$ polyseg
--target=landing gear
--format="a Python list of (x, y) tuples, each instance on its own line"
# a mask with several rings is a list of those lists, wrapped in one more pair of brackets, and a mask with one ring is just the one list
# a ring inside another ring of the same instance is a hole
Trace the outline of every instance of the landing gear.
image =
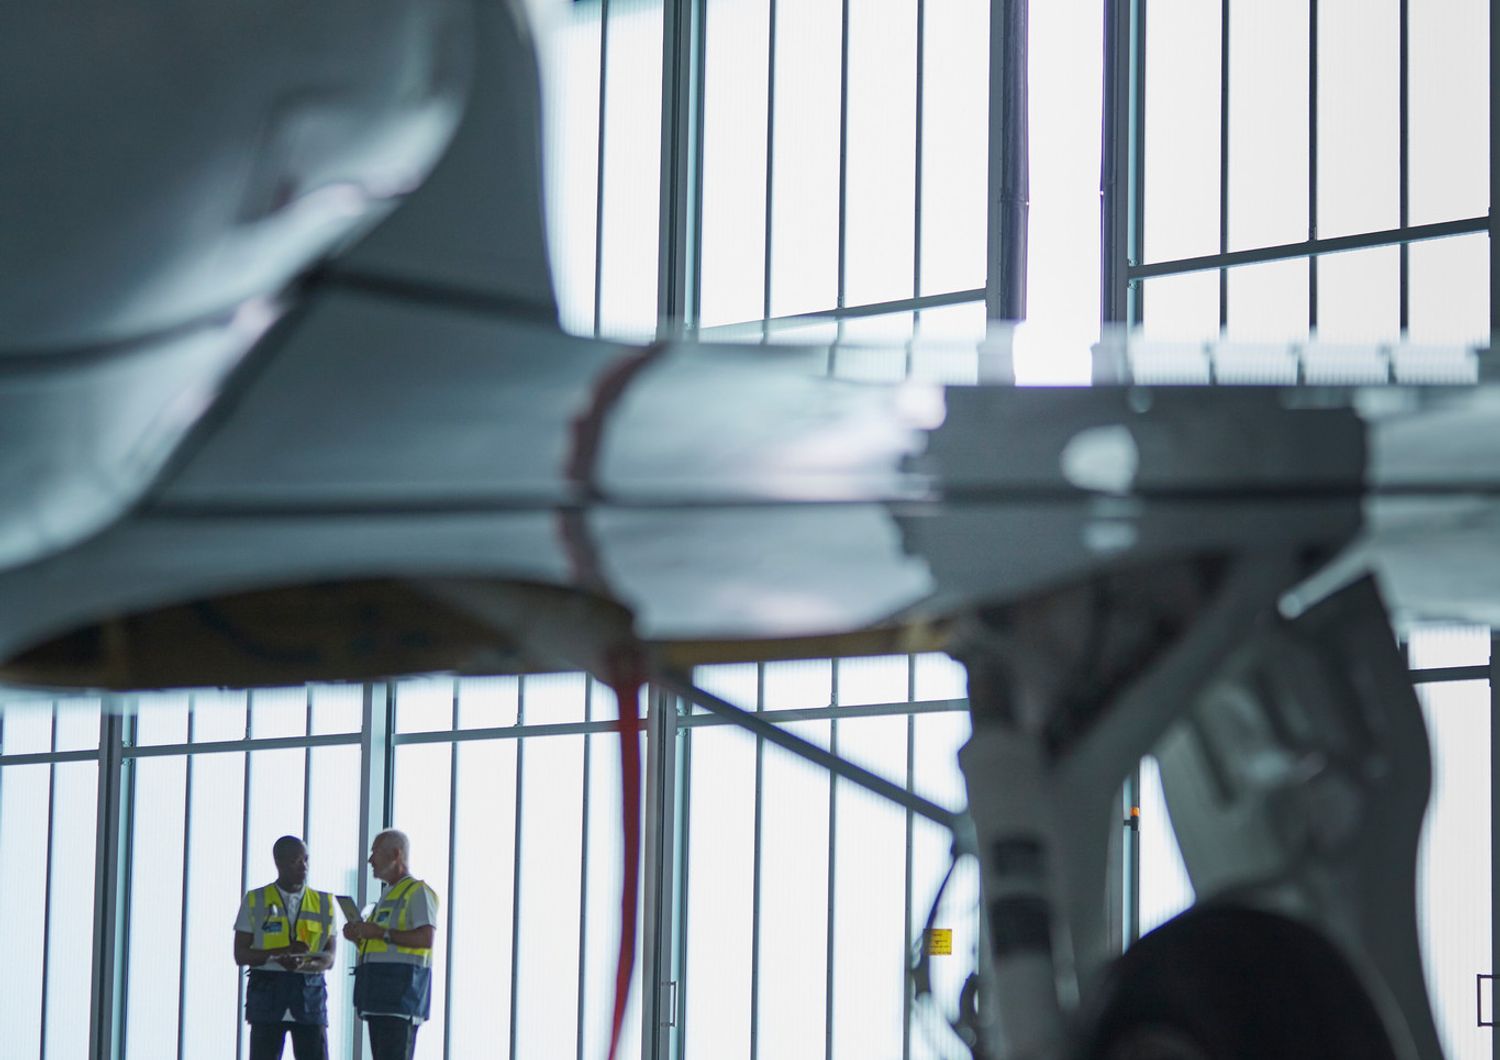
[[(1425, 732), (1378, 595), (1370, 582), (1355, 583), (1295, 619), (1278, 613), (1278, 598), (1299, 579), (1299, 565), (1287, 557), (1183, 560), (1113, 574), (970, 618), (952, 651), (968, 668), (974, 734), (960, 754), (976, 833), (989, 942), (981, 960), (984, 1051), (995, 1060), (1086, 1057), (1090, 1060), (1237, 1060), (1254, 1056), (1379, 1058), (1439, 1055), (1421, 976), (1414, 915), (1414, 854), (1429, 782)], [(1111, 932), (1105, 871), (1111, 830), (1118, 827), (1117, 793), (1124, 776), (1155, 750), (1187, 866), (1200, 900), (1214, 905), (1191, 913), (1117, 962), (1119, 939)], [(1333, 1003), (1358, 1015), (1364, 1030), (1320, 1037), (1305, 1030)], [(1235, 988), (1237, 960), (1278, 985), (1257, 993), (1254, 982)], [(1275, 997), (1280, 1023), (1256, 1007)], [(1322, 987), (1296, 985), (1314, 970)], [(1178, 967), (1197, 971), (1179, 983)], [(1322, 1043), (1294, 1052), (1292, 1042)]]

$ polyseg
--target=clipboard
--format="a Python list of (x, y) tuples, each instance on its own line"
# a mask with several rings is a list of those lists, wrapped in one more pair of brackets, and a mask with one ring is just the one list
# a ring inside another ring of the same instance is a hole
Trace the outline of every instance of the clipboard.
[(348, 922), (353, 923), (359, 923), (363, 920), (358, 906), (352, 897), (345, 895), (336, 895), (336, 900)]

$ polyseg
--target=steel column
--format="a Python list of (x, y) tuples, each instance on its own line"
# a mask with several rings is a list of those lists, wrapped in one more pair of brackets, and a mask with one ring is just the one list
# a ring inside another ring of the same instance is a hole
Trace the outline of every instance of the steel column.
[[(1220, 189), (1219, 204), (1219, 255), (1221, 262), (1228, 257), (1229, 249), (1230, 140), (1229, 125), (1231, 78), (1231, 0), (1221, 0), (1221, 4), (1219, 152)], [(1219, 324), (1221, 333), (1228, 328), (1228, 290), (1227, 269), (1219, 267)]]
[[(253, 756), (247, 745), (243, 764), (241, 841), (240, 892), (243, 896), (248, 890), (248, 870), (251, 854), (249, 846), (250, 799)], [(247, 972), (239, 971), (237, 977), (237, 1004), (235, 1026), (236, 1060), (243, 1060), (246, 1042), (243, 1024), (245, 990), (247, 983)], [(250, 744), (254, 714), (254, 690), (247, 690), (245, 698), (245, 717), (244, 742)], [(362, 791), (368, 790), (368, 784), (362, 784)], [(354, 1060), (359, 1060), (360, 1053), (356, 1051)]]
[[(1500, 333), (1500, 215), (1497, 211), (1497, 204), (1500, 200), (1500, 110), (1494, 103), (1496, 96), (1496, 63), (1500, 63), (1500, 0), (1490, 0), (1490, 351), (1487, 356), (1492, 365), (1496, 356), (1496, 340)], [(1482, 378), (1490, 374), (1482, 363), (1479, 373)], [(1500, 1045), (1496, 1046), (1496, 1056), (1500, 1056)]]
[[(590, 821), (589, 808), (591, 792), (592, 736), (584, 735), (582, 739), (582, 768), (581, 787), (579, 889), (579, 937), (577, 960), (576, 1051), (577, 1060), (584, 1060), (584, 1045), (587, 1008), (587, 948), (589, 936), (589, 920), (588, 916)], [(598, 683), (591, 675), (585, 675), (584, 722), (592, 722), (594, 693)], [(456, 836), (450, 836), (450, 844), (456, 840)]]
[[(46, 844), (43, 857), (43, 936), (40, 966), (41, 986), (38, 1020), (41, 1041), (40, 1060), (46, 1060), (48, 985), (50, 962), (50, 937), (53, 919), (52, 898), (52, 854), (55, 837), (55, 827), (57, 780), (56, 763), (48, 766), (48, 794)], [(57, 752), (58, 704), (54, 698), (51, 705), (49, 749), (52, 754)]]
[(92, 995), (90, 1010), (89, 1055), (92, 1060), (113, 1060), (121, 1054), (124, 1029), (124, 987), (123, 962), (126, 952), (126, 932), (128, 920), (128, 873), (131, 817), (130, 792), (123, 753), (125, 718), (121, 716), (122, 698), (106, 697), (101, 714), (96, 826), (95, 899), (91, 973)]
[[(511, 922), (512, 926), (510, 960), (509, 1019), (508, 1056), (513, 1060), (517, 1057), (519, 997), (519, 962), (521, 938), (522, 880), (521, 870), (523, 833), (524, 753), (527, 741), (523, 738), (517, 741), (515, 759), (515, 793), (514, 797)], [(524, 725), (526, 705), (526, 682), (524, 676), (518, 679), (517, 726)]]
[(990, 121), (986, 306), (989, 319), (1020, 320), (1026, 316), (1026, 275), (1029, 209), (1029, 183), (1028, 0), (992, 0), (990, 15)]
[(776, 60), (777, 52), (778, 0), (768, 0), (767, 67), (767, 117), (765, 131), (766, 156), (764, 180), (763, 255), (762, 284), (762, 340), (769, 336), (766, 327), (772, 315), (772, 275), (774, 227), (775, 124), (777, 104), (776, 84), (777, 80)]
[(1500, 200), (1500, 107), (1495, 106), (1494, 91), (1497, 63), (1500, 63), (1500, 0), (1491, 0), (1489, 7), (1489, 71), (1491, 104), (1489, 133), (1490, 151), (1490, 202), (1489, 223), (1490, 245), (1490, 347), (1487, 355), (1488, 365), (1481, 364), (1480, 374), (1483, 379), (1495, 372), (1497, 338), (1500, 334), (1500, 214), (1497, 210), (1497, 204)]
[[(1146, 115), (1147, 8), (1144, 0), (1130, 0), (1132, 16), (1130, 26), (1130, 83), (1131, 87), (1129, 149), (1129, 215), (1126, 223), (1128, 252), (1132, 264), (1142, 264), (1145, 259), (1144, 235), (1145, 211), (1145, 150), (1147, 130)], [(1142, 326), (1144, 309), (1144, 284), (1137, 282), (1129, 285), (1126, 321), (1130, 327)]]
[[(834, 1009), (836, 985), (836, 925), (838, 785), (836, 775), (830, 775), (828, 782), (828, 806), (825, 939), (825, 1015), (824, 1060), (834, 1060)], [(839, 660), (834, 658), (831, 663), (830, 707), (837, 708), (840, 701)], [(829, 753), (838, 756), (839, 719), (835, 717), (829, 721)]]
[(1140, 820), (1138, 812), (1141, 798), (1141, 772), (1138, 764), (1125, 779), (1123, 805), (1123, 842), (1124, 862), (1123, 889), (1125, 896), (1122, 930), (1124, 949), (1134, 944), (1140, 937), (1141, 902), (1140, 898), (1141, 856)]
[[(455, 913), (457, 846), (457, 827), (459, 791), (460, 746), (456, 741), (449, 746), (449, 804), (447, 876), (447, 896), (444, 933), (447, 943), (444, 948), (443, 1057), (447, 1060), (452, 1054), (452, 996)], [(450, 713), (450, 730), (456, 729), (459, 721), (462, 680), (456, 676), (452, 678)]]
[[(196, 765), (195, 756), (187, 754), (184, 763), (184, 777), (182, 863), (182, 908), (180, 913), (179, 964), (179, 991), (177, 1021), (177, 1060), (185, 1060), (185, 1044), (184, 1020), (187, 976), (188, 935), (190, 903), (191, 839), (193, 795), (193, 782)], [(192, 744), (196, 735), (196, 697), (189, 695), (187, 741)], [(306, 819), (306, 799), (304, 799), (304, 823)]]
[[(666, 0), (663, 6), (663, 30), (660, 211), (660, 237), (658, 249), (658, 302), (659, 334), (664, 338), (696, 328), (699, 308), (702, 192), (701, 184), (704, 63), (705, 0)], [(601, 105), (601, 167), (604, 111)]]
[[(361, 814), (359, 836), (359, 855), (362, 861), (375, 836), (391, 824), (391, 788), (395, 694), (394, 686), (383, 683), (368, 683), (363, 688), (361, 747)], [(367, 868), (359, 877), (356, 899), (362, 907), (370, 901), (375, 892), (374, 876)]]
[(643, 956), (641, 972), (642, 1060), (670, 1060), (674, 1056), (673, 1039), (676, 1023), (675, 994), (679, 976), (676, 941), (678, 932), (677, 807), (679, 764), (676, 698), (654, 687), (649, 694), (646, 724), (647, 754), (643, 856)]
[[(1319, 81), (1318, 77), (1319, 35), (1319, 0), (1309, 0), (1309, 87), (1308, 142), (1309, 159), (1308, 204), (1309, 213), (1308, 236), (1310, 242), (1316, 242), (1318, 234), (1319, 132)], [(1318, 257), (1314, 255), (1308, 258), (1309, 332), (1315, 334), (1318, 323)]]
[(1132, 263), (1127, 233), (1130, 218), (1129, 181), (1129, 161), (1133, 140), (1130, 118), (1131, 86), (1130, 34), (1132, 9), (1130, 0), (1108, 0), (1104, 7), (1103, 48), (1103, 99), (1101, 129), (1101, 287), (1100, 294), (1101, 320), (1106, 323), (1125, 322), (1128, 286), (1127, 267)]
[[(1398, 19), (1398, 223), (1402, 229), (1410, 225), (1410, 100), (1409, 81), (1410, 59), (1410, 15), (1409, 0), (1400, 0)], [(1410, 252), (1408, 244), (1402, 243), (1399, 248), (1399, 331), (1404, 338), (1409, 329), (1410, 313), (1409, 275), (1410, 269)]]
[[(750, 1018), (749, 1036), (750, 1060), (759, 1060), (759, 1010), (761, 971), (760, 948), (762, 917), (763, 841), (764, 805), (764, 739), (758, 736), (755, 740), (753, 795), (753, 839), (752, 862)], [(763, 712), (765, 708), (765, 663), (756, 663), (757, 676), (756, 711)]]
[[(1490, 718), (1490, 768), (1489, 773), (1490, 791), (1491, 873), (1490, 900), (1491, 971), (1500, 966), (1500, 887), (1495, 886), (1495, 882), (1500, 880), (1500, 631), (1492, 629), (1489, 666)], [(1500, 1060), (1500, 1030), (1492, 1030), (1491, 1054), (1494, 1060)], [(1494, 1013), (1494, 983), (1491, 979), (1492, 995), (1491, 1009)]]
[(599, 335), (602, 328), (603, 245), (605, 213), (605, 156), (606, 140), (608, 47), (609, 41), (609, 0), (600, 0), (600, 50), (596, 148), (595, 213), (592, 322), (594, 334)]

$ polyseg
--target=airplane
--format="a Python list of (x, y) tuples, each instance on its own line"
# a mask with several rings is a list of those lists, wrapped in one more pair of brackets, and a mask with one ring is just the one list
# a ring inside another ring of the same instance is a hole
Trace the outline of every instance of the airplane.
[[(1388, 380), (1361, 385), (1168, 386), (1138, 382), (1129, 369), (1150, 345), (1101, 343), (1093, 388), (859, 383), (827, 378), (825, 351), (665, 338), (645, 345), (567, 335), (557, 323), (542, 208), (540, 98), (531, 33), (519, 0), (225, 1), (207, 19), (163, 4), (149, 14), (92, 1), (66, 19), (40, 5), (8, 14), (0, 61), (25, 91), (5, 94), (10, 163), (0, 170), (0, 681), (49, 687), (127, 689), (371, 679), (405, 673), (581, 666), (614, 685), (623, 705), (649, 679), (954, 828), (957, 846), (979, 858), (986, 941), (966, 1035), (975, 1057), (1439, 1057), (1414, 919), (1416, 847), (1431, 777), (1426, 735), (1391, 629), (1392, 613), (1497, 623), (1497, 400), (1492, 384), (1410, 385), (1413, 351), (1390, 352)], [(962, 819), (871, 777), (691, 685), (695, 661), (941, 647), (968, 667), (973, 735), (960, 755), (969, 801)], [(1106, 923), (1105, 864), (1123, 777), (1155, 752), (1198, 905), (1119, 955)], [(641, 780), (633, 716), (621, 720), (628, 867)], [(618, 1039), (635, 925), (625, 918), (615, 1016)], [(1489, 351), (1458, 350), (1454, 360), (1477, 377)], [(1009, 354), (1001, 340), (981, 351), (1003, 378)]]

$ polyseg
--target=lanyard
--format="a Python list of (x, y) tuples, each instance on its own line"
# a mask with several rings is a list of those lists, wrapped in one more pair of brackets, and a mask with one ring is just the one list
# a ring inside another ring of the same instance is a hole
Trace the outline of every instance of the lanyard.
[(275, 897), (269, 905), (268, 913), (274, 913), (279, 906), (282, 910), (283, 917), (288, 919), (288, 941), (296, 941), (297, 937), (296, 930), (307, 902), (307, 892), (305, 888), (302, 893), (302, 899), (297, 906), (297, 914), (295, 918), (291, 918), (289, 914), (291, 902), (277, 884), (273, 883), (270, 887), (275, 891)]

